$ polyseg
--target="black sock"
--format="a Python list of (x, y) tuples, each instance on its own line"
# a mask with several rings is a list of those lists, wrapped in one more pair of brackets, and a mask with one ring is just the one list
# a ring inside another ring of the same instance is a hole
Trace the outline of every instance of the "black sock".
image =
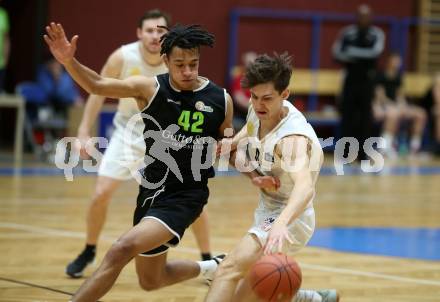
[(86, 246), (84, 252), (85, 254), (90, 255), (95, 255), (96, 251), (96, 245), (92, 245), (86, 244)]
[(201, 253), (201, 257), (202, 261), (211, 260), (212, 258), (211, 253)]

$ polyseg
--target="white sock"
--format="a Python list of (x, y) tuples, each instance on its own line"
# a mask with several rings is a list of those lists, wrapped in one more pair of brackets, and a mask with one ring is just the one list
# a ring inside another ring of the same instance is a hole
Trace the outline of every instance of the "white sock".
[(382, 135), (382, 136), (384, 139), (386, 143), (386, 150), (392, 149), (393, 147), (394, 139), (394, 135), (390, 134), (391, 133), (384, 132)]
[(200, 272), (199, 275), (205, 276), (214, 272), (215, 272), (216, 269), (218, 265), (216, 261), (214, 260), (207, 260), (205, 261), (196, 261), (198, 264), (200, 268)]
[(299, 290), (296, 295), (291, 301), (292, 302), (321, 302), (322, 300), (321, 296), (315, 291), (313, 290)]
[(415, 136), (411, 138), (410, 143), (410, 147), (411, 151), (415, 152), (419, 150), (421, 146), (421, 137), (419, 136)]

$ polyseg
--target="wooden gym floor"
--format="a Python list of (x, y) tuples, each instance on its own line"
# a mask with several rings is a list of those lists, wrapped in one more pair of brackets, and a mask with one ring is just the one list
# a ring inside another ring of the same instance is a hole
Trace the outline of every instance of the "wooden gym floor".
[[(95, 176), (76, 176), (73, 182), (67, 182), (63, 176), (43, 175), (14, 176), (4, 173), (0, 179), (0, 301), (66, 301), (85, 279), (69, 279), (64, 273), (65, 266), (83, 248), (86, 207), (94, 187)], [(318, 229), (360, 227), (403, 228), (408, 229), (425, 228), (439, 233), (440, 225), (440, 173), (421, 174), (409, 172), (397, 175), (354, 175), (346, 176), (322, 175), (319, 180), (315, 207), (317, 215), (317, 225)], [(342, 251), (313, 246), (308, 246), (295, 256), (303, 270), (303, 288), (337, 288), (341, 294), (341, 301), (396, 301), (440, 301), (440, 260), (426, 260)], [(259, 195), (244, 176), (230, 176), (219, 176), (210, 182), (211, 196), (208, 207), (210, 215), (212, 249), (216, 252), (228, 251), (246, 231), (252, 221), (253, 210)], [(123, 271), (112, 290), (101, 301), (174, 301), (179, 302), (202, 301), (208, 288), (201, 280), (195, 279), (153, 292), (144, 292), (138, 286), (132, 262)], [(98, 250), (98, 264), (113, 241), (126, 230), (130, 228), (137, 190), (135, 182), (126, 182), (118, 190), (111, 204), (105, 228)], [(188, 231), (179, 247), (170, 252), (169, 258), (186, 258), (198, 260), (199, 255), (193, 235)], [(423, 243), (422, 250), (437, 248), (435, 236)], [(370, 236), (363, 242), (352, 243), (368, 246), (375, 243), (375, 238)], [(420, 248), (408, 240), (403, 246), (408, 250)], [(439, 169), (440, 164), (435, 162), (427, 165)], [(86, 276), (90, 275), (95, 266), (86, 270)], [(440, 256), (440, 249), (432, 252)]]

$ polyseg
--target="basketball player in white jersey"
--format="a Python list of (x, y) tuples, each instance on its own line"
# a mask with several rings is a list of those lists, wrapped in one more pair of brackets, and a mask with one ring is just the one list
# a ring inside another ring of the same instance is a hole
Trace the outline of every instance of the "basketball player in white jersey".
[[(252, 291), (246, 278), (248, 270), (261, 256), (278, 252), (294, 253), (306, 245), (314, 232), (315, 224), (315, 215), (313, 205), (315, 194), (315, 186), (323, 158), (322, 150), (318, 139), (313, 129), (302, 114), (286, 99), (289, 95), (288, 87), (292, 72), (291, 59), (287, 54), (280, 55), (276, 54), (272, 57), (263, 54), (247, 67), (242, 83), (243, 88), (250, 88), (251, 96), (246, 126), (233, 138), (231, 149), (236, 151), (231, 160), (241, 172), (244, 167), (252, 167), (252, 171), (245, 173), (260, 190), (260, 199), (254, 215), (254, 224), (246, 234), (219, 266), (205, 301), (256, 301), (255, 295)], [(293, 301), (314, 301), (336, 302), (339, 298), (335, 290), (300, 290)]]
[[(105, 222), (107, 209), (112, 196), (123, 180), (129, 180), (132, 176), (130, 170), (137, 171), (139, 167), (135, 166), (137, 161), (145, 156), (145, 140), (133, 139), (133, 144), (127, 147), (125, 136), (128, 132), (124, 130), (129, 120), (140, 111), (134, 99), (133, 99), (120, 101), (113, 121), (115, 128), (112, 137), (103, 157), (99, 168), (95, 191), (88, 209), (87, 218), (87, 229), (86, 246), (79, 256), (66, 266), (66, 273), (73, 278), (78, 278), (82, 276), (85, 269), (95, 258), (97, 241)], [(130, 76), (137, 75), (153, 76), (169, 72), (160, 54), (161, 47), (160, 39), (166, 30), (157, 26), (168, 26), (171, 18), (165, 13), (157, 9), (146, 12), (140, 19), (137, 30), (138, 41), (124, 45), (111, 54), (103, 68), (101, 74), (106, 77), (124, 79)], [(87, 157), (85, 146), (90, 137), (90, 130), (105, 100), (103, 96), (90, 95), (78, 131), (78, 137), (81, 142), (81, 157)], [(207, 215), (205, 209), (198, 219), (193, 223), (192, 228), (201, 252), (202, 260), (211, 259)], [(131, 133), (136, 138), (142, 137), (144, 125), (140, 117)], [(128, 147), (131, 152), (126, 152)]]

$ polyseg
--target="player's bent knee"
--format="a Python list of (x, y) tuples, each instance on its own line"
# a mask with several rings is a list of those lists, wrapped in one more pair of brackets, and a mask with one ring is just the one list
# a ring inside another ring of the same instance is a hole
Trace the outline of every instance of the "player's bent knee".
[(159, 278), (155, 277), (144, 277), (138, 276), (138, 281), (141, 288), (146, 291), (151, 291), (156, 290), (162, 287), (163, 286), (162, 282)]
[(226, 257), (224, 261), (222, 261), (215, 274), (215, 278), (239, 279), (242, 277), (243, 273), (243, 269), (239, 262), (234, 259), (232, 258), (234, 257)]
[(129, 241), (127, 240), (122, 239), (117, 241), (116, 241), (111, 247), (107, 255), (108, 260), (112, 263), (116, 264), (120, 263), (124, 263), (130, 261), (136, 254), (135, 245)]
[(97, 188), (94, 193), (92, 201), (94, 203), (105, 204), (109, 202), (111, 197), (111, 191), (109, 190), (101, 189)]

